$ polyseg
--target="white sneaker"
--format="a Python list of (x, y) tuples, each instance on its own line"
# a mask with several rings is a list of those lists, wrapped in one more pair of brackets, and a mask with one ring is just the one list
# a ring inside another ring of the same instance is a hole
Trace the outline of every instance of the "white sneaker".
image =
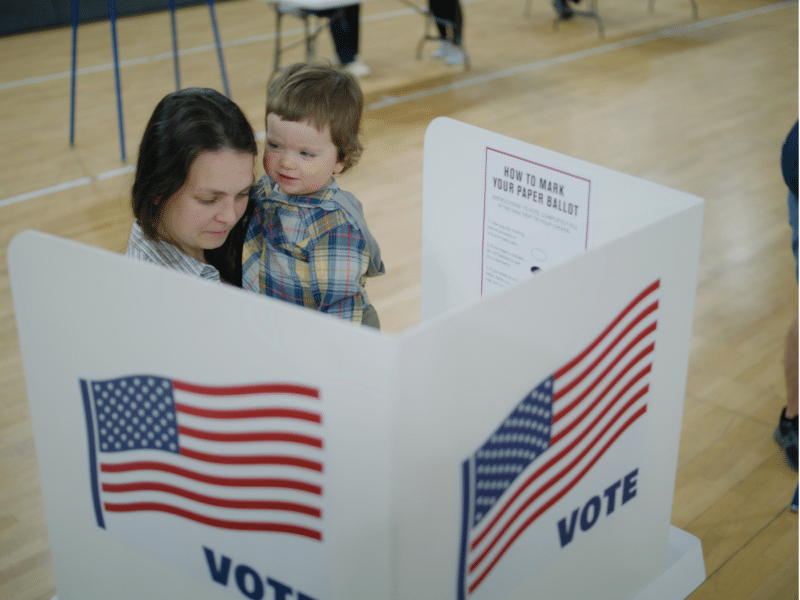
[(449, 42), (445, 40), (442, 40), (439, 46), (430, 56), (435, 59), (440, 59), (444, 58), (448, 53), (450, 46)]
[(371, 69), (364, 63), (359, 60), (356, 60), (343, 66), (343, 70), (346, 71), (359, 78), (363, 77), (367, 77), (371, 73)]
[(464, 50), (460, 47), (451, 44), (444, 58), (445, 63), (452, 66), (464, 64), (466, 60), (466, 54)]

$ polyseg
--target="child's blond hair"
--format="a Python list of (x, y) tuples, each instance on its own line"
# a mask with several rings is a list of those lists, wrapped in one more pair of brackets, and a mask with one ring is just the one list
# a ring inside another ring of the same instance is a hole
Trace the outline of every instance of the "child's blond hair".
[(307, 121), (320, 130), (329, 125), (332, 142), (338, 149), (338, 161), (343, 163), (342, 173), (357, 163), (363, 150), (359, 137), (360, 122), (363, 111), (363, 95), (357, 79), (349, 73), (338, 70), (328, 65), (297, 63), (284, 69), (268, 87), (266, 115), (273, 114), (286, 121), (299, 122)]

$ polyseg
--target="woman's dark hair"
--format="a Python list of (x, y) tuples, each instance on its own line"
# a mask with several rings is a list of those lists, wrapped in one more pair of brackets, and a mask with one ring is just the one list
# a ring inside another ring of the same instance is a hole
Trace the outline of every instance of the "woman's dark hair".
[[(159, 239), (158, 227), (166, 201), (181, 188), (188, 176), (190, 167), (201, 152), (228, 148), (256, 156), (258, 151), (252, 127), (241, 109), (231, 100), (215, 90), (206, 88), (191, 88), (167, 94), (156, 107), (145, 129), (140, 145), (136, 172), (132, 190), (132, 205), (134, 216), (146, 236), (151, 239)], [(241, 286), (241, 248), (245, 230), (241, 222), (234, 227), (223, 246), (215, 250), (206, 250), (206, 259), (219, 270), (222, 279)], [(252, 214), (252, 207), (248, 205), (246, 215)]]

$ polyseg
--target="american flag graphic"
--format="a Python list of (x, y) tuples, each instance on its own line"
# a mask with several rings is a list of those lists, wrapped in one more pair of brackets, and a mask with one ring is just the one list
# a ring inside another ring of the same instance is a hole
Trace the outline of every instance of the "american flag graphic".
[(220, 529), (285, 534), (322, 541), (323, 455), (322, 418), (319, 389), (300, 385), (266, 384), (231, 386), (198, 385), (151, 375), (134, 375), (98, 381), (80, 380), (86, 416), (93, 500), (97, 524), (104, 529), (110, 513), (159, 512)]
[(635, 297), (589, 345), (532, 390), (489, 437), (462, 465), (463, 490), (461, 551), (457, 597), (462, 600), (474, 593), (503, 558), (513, 552), (514, 544), (532, 524), (577, 485), (622, 434), (645, 414), (655, 345), (660, 281), (656, 280)]

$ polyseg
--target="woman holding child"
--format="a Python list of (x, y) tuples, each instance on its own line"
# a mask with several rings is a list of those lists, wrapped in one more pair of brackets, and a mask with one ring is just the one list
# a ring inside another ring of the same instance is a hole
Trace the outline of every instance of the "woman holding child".
[(266, 118), (265, 175), (254, 185), (253, 169), (257, 148), (251, 126), (240, 109), (226, 97), (210, 89), (189, 89), (169, 94), (157, 106), (142, 137), (132, 197), (134, 222), (126, 253), (131, 258), (157, 264), (216, 281), (220, 280), (361, 324), (379, 328), (378, 314), (366, 296), (365, 279), (385, 272), (379, 248), (366, 223), (360, 201), (339, 188), (334, 177), (357, 163), (363, 149), (358, 136), (364, 100), (355, 76), (326, 66), (298, 64), (289, 67), (269, 86)]

